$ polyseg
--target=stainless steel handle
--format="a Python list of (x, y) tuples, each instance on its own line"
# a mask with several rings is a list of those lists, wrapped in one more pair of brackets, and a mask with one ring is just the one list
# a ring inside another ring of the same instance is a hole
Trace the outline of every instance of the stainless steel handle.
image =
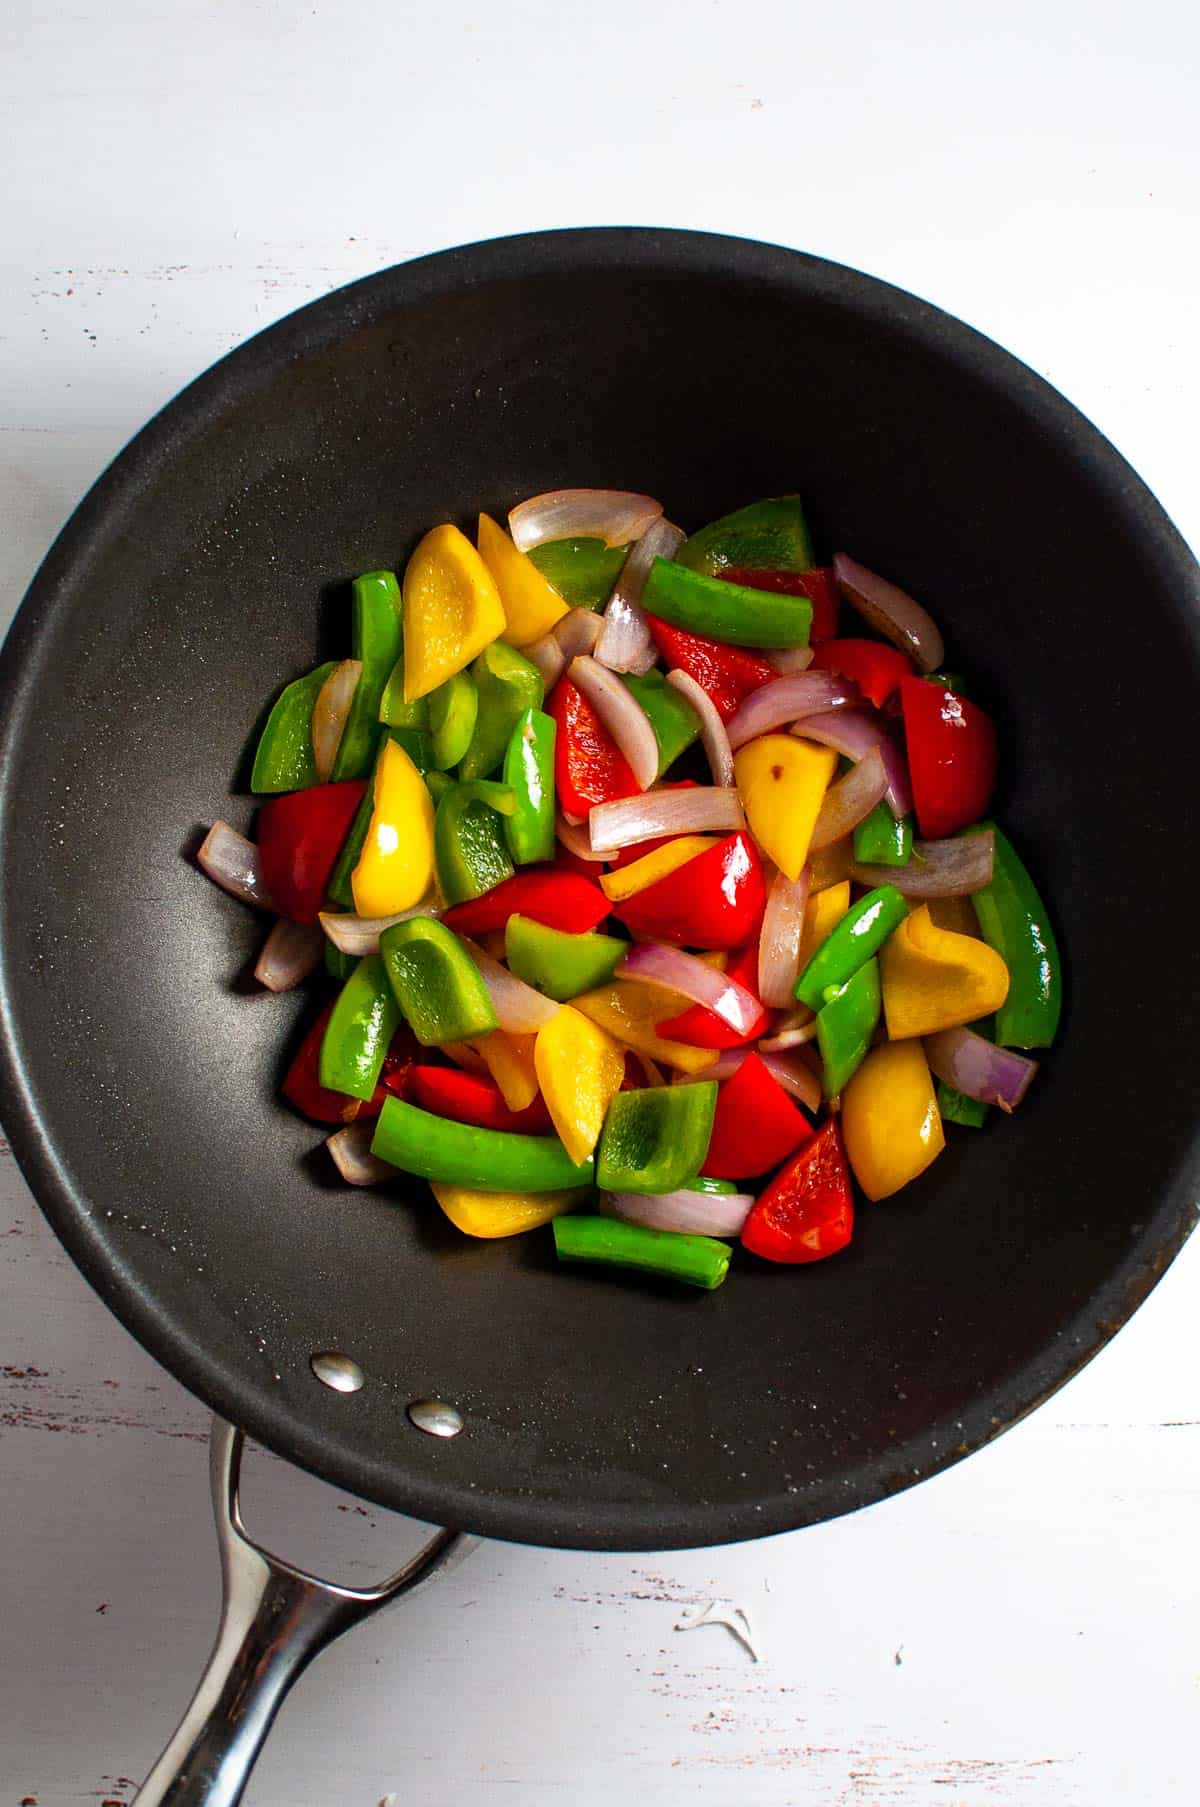
[(428, 1579), (475, 1546), (475, 1540), (449, 1530), (440, 1530), (405, 1567), (376, 1589), (344, 1589), (294, 1568), (256, 1546), (247, 1535), (240, 1513), (238, 1490), (243, 1433), (214, 1417), (210, 1449), (210, 1482), (222, 1569), (223, 1601), (217, 1640), (201, 1680), (180, 1725), (136, 1797), (138, 1807), (237, 1807), (254, 1763), (288, 1689), (313, 1658), (345, 1630)]

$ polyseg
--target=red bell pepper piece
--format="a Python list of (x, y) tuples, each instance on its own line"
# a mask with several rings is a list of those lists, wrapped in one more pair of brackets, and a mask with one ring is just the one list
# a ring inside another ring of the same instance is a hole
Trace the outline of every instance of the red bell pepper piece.
[(364, 1101), (320, 1085), (318, 1075), (320, 1049), (333, 1005), (332, 1000), (322, 1011), (306, 1033), (290, 1065), (281, 1087), (282, 1094), (302, 1114), (319, 1123), (341, 1124), (378, 1117), (388, 1094), (405, 1096), (416, 1043), (407, 1024), (400, 1024), (385, 1056), (379, 1082), (371, 1099)]
[(327, 884), (366, 788), (365, 781), (354, 780), (322, 785), (275, 797), (259, 808), (256, 833), (261, 873), (276, 913), (300, 922), (314, 922), (323, 904)]
[[(740, 1046), (753, 1041), (767, 1032), (771, 1019), (770, 1012), (760, 1003), (758, 1016), (746, 1033), (739, 1033), (713, 1011), (701, 1005), (694, 1004), (680, 1014), (657, 1024), (657, 1031), (663, 1037), (703, 1048), (726, 1049)], [(726, 976), (738, 983), (757, 997), (758, 946), (753, 944), (732, 957), (726, 968)]]
[(852, 1240), (854, 1213), (850, 1182), (836, 1119), (831, 1118), (779, 1173), (752, 1206), (740, 1237), (744, 1247), (765, 1259), (790, 1264), (809, 1263), (837, 1253)]
[(927, 839), (945, 838), (986, 815), (996, 780), (997, 744), (995, 725), (985, 712), (965, 698), (924, 678), (907, 675), (899, 686), (915, 811), (921, 834)]
[(816, 648), (810, 669), (830, 671), (854, 680), (866, 698), (882, 709), (903, 680), (913, 672), (910, 660), (897, 649), (884, 643), (855, 638), (828, 640)]
[(716, 1178), (743, 1179), (762, 1174), (780, 1163), (814, 1135), (809, 1121), (756, 1053), (750, 1052), (732, 1077), (720, 1086), (709, 1149), (702, 1167), (703, 1174)]
[(745, 832), (737, 832), (721, 840), (676, 870), (613, 908), (616, 915), (636, 935), (688, 947), (711, 950), (743, 947), (759, 934), (766, 896), (761, 864), (754, 842)]
[(560, 678), (544, 707), (556, 722), (555, 759), (555, 783), (559, 805), (568, 815), (585, 819), (592, 805), (638, 793), (640, 788), (626, 760), (590, 702), (566, 676)]
[(540, 1095), (524, 1110), (515, 1113), (506, 1104), (498, 1086), (485, 1076), (449, 1067), (417, 1065), (410, 1069), (408, 1094), (412, 1102), (435, 1115), (478, 1127), (529, 1134), (552, 1134), (553, 1130), (548, 1109)]
[(443, 912), (441, 921), (454, 932), (474, 938), (497, 929), (503, 929), (512, 914), (518, 913), (549, 927), (575, 933), (593, 931), (610, 912), (611, 905), (596, 882), (577, 873), (562, 870), (555, 866), (529, 866), (480, 896), (453, 906)]
[(707, 692), (723, 719), (728, 720), (748, 695), (779, 675), (766, 658), (752, 651), (718, 642), (673, 626), (648, 613), (646, 619), (659, 650), (668, 667), (684, 670)]
[(809, 643), (815, 645), (836, 635), (840, 609), (840, 594), (835, 583), (832, 567), (813, 567), (802, 573), (734, 567), (717, 573), (722, 579), (747, 587), (779, 593), (808, 596), (813, 604)]

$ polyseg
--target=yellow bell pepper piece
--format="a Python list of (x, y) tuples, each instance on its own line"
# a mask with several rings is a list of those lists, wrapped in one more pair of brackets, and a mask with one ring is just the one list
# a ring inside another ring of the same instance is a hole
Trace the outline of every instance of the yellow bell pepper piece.
[(361, 917), (377, 917), (399, 913), (419, 903), (429, 891), (434, 879), (434, 813), (431, 795), (413, 761), (399, 744), (389, 739), (383, 745), (375, 773), (372, 814), (360, 857), (350, 877), (355, 911)]
[(621, 1086), (625, 1067), (625, 1050), (611, 1035), (579, 1011), (565, 1005), (536, 1034), (534, 1057), (537, 1078), (555, 1129), (573, 1162), (583, 1163), (595, 1150), (611, 1099)]
[(810, 895), (806, 905), (801, 937), (798, 972), (802, 973), (813, 955), (850, 907), (851, 889), (850, 882), (846, 880)]
[(679, 837), (612, 872), (599, 877), (601, 888), (610, 901), (617, 902), (625, 900), (672, 873), (717, 842), (716, 836), (687, 835)]
[(910, 913), (887, 940), (879, 954), (884, 1011), (890, 1040), (930, 1035), (947, 1028), (969, 1023), (998, 1009), (1008, 994), (1009, 974), (1003, 958), (982, 941), (936, 927), (924, 905)]
[(478, 552), (458, 528), (447, 524), (431, 529), (418, 544), (409, 561), (403, 577), (404, 699), (411, 702), (425, 695), (465, 667), (484, 647), (505, 632), (505, 614), (494, 578)]
[(975, 911), (969, 897), (930, 898), (927, 908), (933, 922), (939, 929), (981, 940)]
[(842, 839), (812, 853), (809, 861), (810, 873), (810, 891), (816, 893), (849, 879), (854, 861), (852, 836), (847, 836)]
[(517, 548), (507, 533), (485, 513), (479, 515), (477, 536), (479, 552), (496, 584), (507, 622), (502, 637), (517, 648), (523, 647), (542, 637), (568, 612), (567, 605), (529, 557)]
[(826, 789), (836, 768), (837, 756), (833, 750), (786, 734), (767, 734), (739, 749), (734, 756), (735, 778), (750, 827), (762, 850), (791, 881), (797, 880), (807, 858), (812, 834)]
[(846, 1153), (858, 1182), (870, 1200), (888, 1197), (924, 1171), (944, 1148), (944, 1135), (933, 1083), (922, 1046), (917, 1040), (884, 1043), (869, 1052), (842, 1092), (841, 1129)]
[(477, 1040), (474, 1045), (483, 1059), (508, 1108), (515, 1112), (529, 1107), (540, 1089), (534, 1061), (536, 1036), (532, 1034), (518, 1034), (496, 1030)]
[(510, 1236), (538, 1227), (557, 1216), (583, 1205), (590, 1198), (590, 1188), (580, 1188), (531, 1194), (481, 1191), (439, 1182), (431, 1182), (431, 1190), (444, 1213), (461, 1232), (474, 1237), (491, 1239)]
[(717, 1052), (692, 1046), (659, 1036), (656, 1024), (679, 1013), (679, 995), (659, 987), (623, 980), (618, 980), (572, 999), (572, 1007), (583, 1013), (622, 1044), (658, 1063), (669, 1065), (690, 1074), (701, 1073), (718, 1060)]

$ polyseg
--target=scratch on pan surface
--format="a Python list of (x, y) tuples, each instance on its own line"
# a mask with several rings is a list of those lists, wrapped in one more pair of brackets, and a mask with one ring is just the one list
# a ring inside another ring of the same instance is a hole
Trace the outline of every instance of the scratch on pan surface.
[(677, 1631), (687, 1631), (707, 1625), (718, 1625), (727, 1628), (748, 1653), (755, 1663), (761, 1662), (761, 1658), (751, 1620), (745, 1610), (730, 1600), (710, 1600), (706, 1605), (689, 1609), (673, 1628)]

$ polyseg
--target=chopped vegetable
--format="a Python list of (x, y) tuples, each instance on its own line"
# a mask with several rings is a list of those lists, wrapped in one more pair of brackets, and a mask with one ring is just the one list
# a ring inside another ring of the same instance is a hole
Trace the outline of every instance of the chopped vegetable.
[(385, 929), (380, 939), (380, 952), (387, 977), (400, 1009), (422, 1046), (438, 1046), (487, 1034), (498, 1026), (496, 1013), (478, 968), (459, 939), (440, 922), (425, 918), (413, 918)]
[(312, 738), (312, 717), (316, 701), (326, 681), (336, 669), (336, 662), (327, 662), (288, 685), (275, 702), (258, 741), (249, 787), (256, 794), (279, 793), (305, 789), (318, 783), (318, 774)]
[(676, 627), (730, 645), (760, 648), (803, 646), (808, 644), (812, 615), (812, 602), (804, 596), (783, 596), (720, 581), (659, 557), (653, 563), (643, 590), (643, 605), (647, 614)]
[(639, 856), (627, 860), (600, 879), (601, 888), (611, 903), (620, 903), (646, 889), (677, 870), (717, 843), (713, 836), (682, 835), (654, 844), (653, 849), (642, 852), (636, 846), (632, 851)]
[(705, 1290), (714, 1290), (725, 1278), (731, 1255), (729, 1245), (709, 1237), (660, 1231), (601, 1216), (563, 1215), (554, 1220), (555, 1251), (561, 1260), (599, 1263), (638, 1270), (658, 1277), (678, 1280)]
[(566, 611), (566, 605), (548, 580), (527, 555), (517, 547), (507, 533), (486, 514), (479, 514), (477, 537), (479, 552), (495, 581), (506, 620), (504, 638), (515, 646), (522, 647), (546, 634)]
[(817, 948), (804, 967), (795, 989), (795, 997), (814, 1010), (820, 1010), (828, 989), (842, 986), (863, 965), (876, 954), (897, 928), (904, 923), (907, 911), (903, 898), (893, 885), (884, 884), (869, 893), (843, 914), (832, 931)]
[(539, 1086), (535, 1063), (536, 1031), (514, 1032), (498, 1029), (474, 1043), (488, 1072), (500, 1090), (506, 1104), (516, 1113), (530, 1108), (538, 1096)]
[(256, 828), (262, 880), (277, 912), (298, 922), (316, 922), (341, 849), (366, 795), (366, 785), (358, 781), (346, 781), (274, 797), (259, 810)]
[(359, 675), (333, 762), (331, 776), (334, 781), (364, 778), (374, 763), (380, 732), (381, 702), (390, 677), (403, 652), (401, 590), (394, 573), (385, 569), (361, 575), (352, 584), (351, 631), (353, 658), (359, 662)]
[(281, 916), (271, 930), (255, 964), (253, 974), (256, 981), (272, 992), (279, 993), (293, 988), (304, 980), (322, 961), (326, 943), (322, 930), (316, 924), (299, 922)]
[(589, 820), (591, 848), (594, 852), (611, 854), (628, 847), (674, 834), (741, 829), (746, 821), (736, 789), (685, 784), (661, 787), (646, 797), (628, 797), (597, 805)]
[(465, 666), (506, 628), (505, 616), (495, 581), (477, 551), (456, 526), (445, 525), (433, 528), (419, 543), (405, 570), (403, 584), (404, 697), (407, 702), (427, 695)]
[(435, 835), (437, 875), (442, 893), (451, 905), (479, 897), (513, 876), (513, 866), (507, 850), (502, 819), (513, 814), (517, 803), (511, 788), (484, 779), (453, 785), (442, 797), (437, 808)]
[(766, 657), (674, 626), (647, 613), (647, 623), (668, 669), (684, 670), (709, 695), (722, 719), (727, 721), (734, 715), (741, 703), (761, 685), (772, 682), (779, 674)]
[[(670, 990), (701, 1009), (701, 1021), (712, 1016), (733, 1035), (735, 1045), (751, 1037), (761, 1026), (765, 1016), (757, 996), (730, 973), (701, 958), (674, 947), (645, 942), (628, 951), (618, 970), (618, 976)], [(670, 1036), (675, 1030), (659, 1025)], [(694, 1039), (684, 1034), (680, 1039)], [(705, 1042), (709, 1046), (724, 1044)]]
[(742, 1045), (765, 1035), (770, 1025), (770, 1016), (756, 992), (759, 957), (757, 948), (751, 945), (734, 955), (725, 969), (725, 980), (746, 994), (754, 1009), (738, 1011), (736, 1021), (730, 1021), (728, 1015), (697, 1001), (683, 1012), (660, 1023), (659, 1032), (667, 1037), (705, 1048), (723, 1049)]
[(598, 612), (606, 606), (629, 551), (628, 544), (610, 548), (600, 537), (579, 536), (544, 542), (529, 549), (528, 557), (568, 605)]
[(759, 1055), (751, 1051), (732, 1077), (719, 1087), (711, 1140), (702, 1164), (705, 1174), (728, 1179), (747, 1179), (770, 1171), (812, 1137), (812, 1126)]
[(813, 610), (810, 637), (813, 646), (834, 636), (837, 631), (840, 609), (840, 596), (831, 567), (813, 567), (803, 572), (764, 570), (733, 566), (714, 574), (730, 582), (751, 588), (809, 597)]
[(925, 1170), (944, 1148), (944, 1136), (928, 1065), (919, 1040), (882, 1043), (870, 1051), (842, 1093), (841, 1125), (847, 1157), (862, 1191), (873, 1201), (890, 1196)]
[(617, 905), (614, 913), (638, 937), (709, 950), (744, 946), (758, 937), (767, 895), (760, 861), (753, 840), (744, 832), (728, 836), (675, 871)]
[(334, 1005), (322, 1038), (318, 1066), (318, 1081), (323, 1088), (366, 1101), (371, 1099), (381, 1072), (388, 1047), (400, 1021), (400, 1013), (386, 975), (380, 955), (364, 956), (346, 981)]
[(870, 625), (910, 656), (920, 671), (928, 674), (942, 664), (944, 653), (942, 636), (929, 614), (907, 593), (842, 553), (836, 553), (833, 562), (834, 576), (842, 595)]
[(652, 1060), (671, 1067), (686, 1075), (695, 1075), (714, 1065), (717, 1056), (711, 1051), (671, 1040), (659, 1034), (657, 1024), (671, 1010), (671, 996), (655, 988), (619, 980), (575, 997), (572, 1001), (575, 1007), (608, 1031), (625, 1046)]
[(567, 675), (562, 676), (545, 705), (556, 724), (555, 781), (559, 804), (569, 815), (584, 819), (593, 805), (636, 794), (641, 787), (593, 705)]
[(791, 881), (797, 881), (807, 859), (813, 832), (828, 785), (837, 766), (832, 750), (787, 735), (766, 734), (740, 748), (735, 755), (735, 774), (750, 828), (765, 853)]
[(473, 737), (461, 759), (459, 778), (466, 780), (490, 777), (503, 762), (514, 728), (529, 710), (540, 710), (545, 692), (540, 671), (524, 654), (500, 640), (483, 649), (470, 668), (478, 696), (478, 709)]
[(451, 1223), (464, 1234), (478, 1238), (495, 1239), (520, 1234), (539, 1227), (567, 1212), (578, 1210), (588, 1202), (592, 1192), (586, 1187), (554, 1191), (487, 1191), (433, 1180), (431, 1189), (437, 1202)]
[(438, 770), (446, 771), (464, 758), (475, 734), (479, 707), (479, 694), (469, 672), (461, 671), (455, 673), (428, 696), (429, 726), (433, 763)]
[(995, 846), (992, 879), (973, 896), (974, 909), (984, 938), (1002, 959), (1011, 978), (1008, 995), (996, 1016), (996, 1041), (1001, 1047), (1042, 1048), (1050, 1046), (1057, 1034), (1063, 996), (1062, 967), (1054, 931), (1043, 902), (1029, 874), (1006, 835), (989, 822), (967, 839), (991, 835)]
[(610, 547), (623, 546), (638, 539), (662, 514), (662, 504), (648, 496), (632, 492), (595, 489), (564, 489), (532, 497), (510, 511), (507, 522), (514, 541), (523, 552), (548, 541), (594, 536)]
[(374, 777), (372, 814), (351, 882), (355, 910), (362, 917), (377, 917), (401, 912), (417, 905), (430, 889), (434, 871), (434, 811), (429, 791), (412, 760), (394, 740), (387, 739), (382, 748)]
[(966, 1027), (955, 1027), (926, 1038), (925, 1050), (931, 1069), (942, 1081), (970, 1100), (994, 1104), (1010, 1115), (1022, 1100), (1037, 1071), (1038, 1063), (1012, 1050), (995, 1046), (991, 1040)]
[(520, 716), (512, 731), (504, 761), (504, 783), (512, 791), (515, 802), (513, 813), (504, 820), (504, 830), (510, 854), (518, 866), (553, 859), (556, 844), (554, 770), (556, 727), (553, 718), (532, 707)]
[(726, 1238), (738, 1236), (754, 1201), (753, 1194), (737, 1193), (728, 1182), (708, 1182), (708, 1190), (700, 1190), (699, 1177), (686, 1187), (668, 1194), (606, 1193), (600, 1196), (600, 1209), (606, 1215), (654, 1230)]
[(878, 959), (871, 958), (840, 987), (826, 989), (824, 1003), (817, 1015), (817, 1039), (822, 1061), (824, 1095), (829, 1099), (837, 1098), (866, 1055), (880, 1017), (881, 993)]
[(982, 941), (936, 928), (926, 906), (919, 906), (901, 923), (882, 950), (880, 960), (884, 1007), (889, 1037), (894, 1041), (911, 1037), (932, 1035), (941, 1030), (962, 1025), (1000, 1009), (1007, 995), (1010, 980), (1004, 960)]
[(911, 862), (903, 867), (894, 867), (853, 864), (850, 872), (858, 882), (871, 885), (889, 883), (907, 897), (921, 899), (973, 895), (991, 883), (994, 869), (994, 838), (991, 830), (981, 831), (936, 842), (913, 841)]
[(910, 660), (894, 647), (875, 641), (851, 638), (829, 640), (815, 649), (812, 661), (812, 670), (838, 674), (854, 682), (863, 695), (878, 709), (883, 709), (902, 681), (913, 670)]
[(943, 839), (979, 820), (987, 811), (995, 784), (997, 765), (996, 731), (990, 717), (976, 705), (951, 690), (910, 675), (900, 685), (907, 753), (917, 820), (922, 836), (929, 840)]
[(904, 866), (911, 860), (913, 839), (912, 822), (908, 815), (897, 818), (886, 801), (881, 800), (853, 830), (853, 859), (855, 863), (891, 866)]
[(853, 1200), (836, 1118), (830, 1118), (807, 1144), (801, 1148), (759, 1196), (748, 1215), (740, 1240), (745, 1248), (764, 1259), (785, 1264), (807, 1264), (836, 1254), (851, 1241), (854, 1221)]
[(607, 1031), (579, 1011), (564, 1005), (537, 1033), (534, 1055), (536, 1075), (554, 1127), (572, 1160), (581, 1161), (594, 1153), (611, 1100), (620, 1089), (625, 1071), (625, 1050)]
[(407, 1094), (415, 1104), (435, 1115), (480, 1127), (535, 1135), (551, 1133), (552, 1125), (544, 1100), (538, 1096), (520, 1111), (511, 1111), (495, 1081), (481, 1073), (463, 1071), (456, 1068), (415, 1065), (408, 1072)]
[(506, 927), (506, 957), (510, 970), (549, 998), (564, 1001), (610, 981), (629, 944), (614, 937), (591, 933), (568, 933), (515, 913), (509, 917)]
[(470, 937), (504, 929), (510, 915), (519, 913), (549, 927), (577, 934), (594, 929), (609, 913), (608, 902), (598, 884), (580, 874), (551, 867), (532, 867), (514, 875), (476, 899), (458, 904), (443, 912), (442, 920), (455, 932)]
[(649, 718), (628, 682), (589, 656), (578, 656), (568, 666), (567, 677), (589, 703), (632, 773), (640, 791), (649, 788), (659, 773), (659, 743)]
[(799, 497), (793, 494), (756, 501), (721, 518), (689, 537), (677, 555), (680, 564), (712, 577), (738, 566), (756, 572), (804, 572), (814, 564), (810, 537)]
[(592, 1185), (594, 1162), (573, 1163), (557, 1138), (521, 1135), (470, 1126), (439, 1117), (397, 1098), (389, 1097), (383, 1105), (370, 1151), (401, 1170), (430, 1180), (497, 1193), (542, 1193)]

